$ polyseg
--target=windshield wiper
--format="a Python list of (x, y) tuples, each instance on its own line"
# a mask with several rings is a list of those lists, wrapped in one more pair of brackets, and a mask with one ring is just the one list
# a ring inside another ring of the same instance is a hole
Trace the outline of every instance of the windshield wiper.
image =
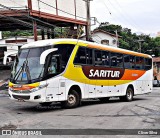
[(31, 79), (31, 78), (28, 65), (28, 60), (26, 59), (23, 64), (18, 71), (13, 79), (15, 81), (17, 81), (18, 77), (19, 79), (20, 74), (22, 74), (21, 79), (22, 81), (23, 77), (23, 73), (26, 72), (27, 74), (27, 79), (28, 83)]

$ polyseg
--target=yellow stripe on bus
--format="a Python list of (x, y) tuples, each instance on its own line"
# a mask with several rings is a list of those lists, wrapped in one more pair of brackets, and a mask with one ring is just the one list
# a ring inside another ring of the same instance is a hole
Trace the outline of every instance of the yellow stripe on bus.
[(76, 41), (78, 42), (74, 41), (59, 41), (61, 42), (57, 42), (53, 44), (71, 44), (83, 46), (85, 47), (89, 45), (87, 44), (82, 42)]

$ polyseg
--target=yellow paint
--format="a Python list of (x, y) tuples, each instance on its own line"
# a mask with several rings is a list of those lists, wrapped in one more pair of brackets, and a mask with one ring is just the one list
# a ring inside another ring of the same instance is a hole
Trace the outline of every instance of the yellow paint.
[[(36, 87), (38, 87), (40, 84), (40, 82), (35, 82), (37, 83), (28, 84), (24, 84), (23, 86)], [(14, 84), (11, 82), (9, 82), (9, 87), (13, 87), (14, 86), (18, 84)]]
[[(79, 65), (75, 65), (73, 64), (74, 58), (75, 56), (79, 46), (77, 44), (73, 52), (73, 55), (72, 53), (67, 69), (66, 67), (66, 72), (62, 75), (66, 78), (70, 80), (71, 80), (82, 83), (93, 85), (101, 85), (108, 86), (119, 85), (128, 83), (134, 81), (132, 80), (108, 80), (110, 81), (106, 80), (91, 80), (86, 77), (83, 72), (82, 68), (83, 67)], [(81, 46), (83, 46), (82, 44)]]

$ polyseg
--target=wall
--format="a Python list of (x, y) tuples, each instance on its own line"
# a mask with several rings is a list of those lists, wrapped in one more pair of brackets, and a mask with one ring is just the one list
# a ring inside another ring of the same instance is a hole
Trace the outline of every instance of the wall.
[(87, 19), (86, 20), (87, 15), (86, 8), (86, 2), (82, 0), (57, 0), (57, 6), (56, 4), (56, 0), (42, 0), (38, 2), (38, 0), (32, 0), (32, 9), (38, 11), (46, 13), (60, 16), (65, 17), (71, 18), (73, 19), (77, 19), (82, 21), (86, 21)]
[[(27, 6), (28, 8), (28, 0), (19, 0), (21, 1), (15, 0), (0, 0), (0, 4), (1, 4), (5, 6), (9, 7), (13, 9), (26, 9)], [(1, 6), (0, 9), (2, 8)]]
[(114, 45), (113, 40), (116, 40), (116, 37), (112, 36), (111, 35), (99, 32), (95, 32), (97, 33), (92, 34), (92, 37), (95, 42), (100, 43), (102, 42), (100, 41), (105, 39), (109, 40), (109, 45), (115, 47), (117, 47), (117, 41)]

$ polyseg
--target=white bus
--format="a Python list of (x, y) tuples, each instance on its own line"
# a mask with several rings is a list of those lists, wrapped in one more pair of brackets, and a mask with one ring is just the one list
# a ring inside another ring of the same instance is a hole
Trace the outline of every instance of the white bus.
[[(13, 62), (16, 55), (17, 52), (18, 54), (18, 51), (22, 45), (18, 44), (20, 45), (16, 44), (0, 44), (0, 67), (8, 66), (9, 68), (11, 66)], [(5, 65), (4, 66), (3, 61), (4, 57), (6, 57), (5, 61)]]
[(11, 99), (32, 102), (37, 102), (43, 105), (48, 105), (54, 102), (61, 102), (65, 108), (73, 108), (79, 106), (83, 99), (92, 98), (97, 98), (103, 102), (107, 101), (111, 97), (119, 96), (121, 100), (132, 101), (133, 96), (140, 94), (148, 93), (152, 91), (152, 83), (153, 75), (152, 62), (152, 58), (150, 55), (144, 54), (122, 49), (94, 43), (80, 40), (72, 39), (53, 39), (49, 40), (44, 40), (30, 43), (22, 46), (16, 58), (12, 69), (11, 76), (9, 84), (9, 95)]

